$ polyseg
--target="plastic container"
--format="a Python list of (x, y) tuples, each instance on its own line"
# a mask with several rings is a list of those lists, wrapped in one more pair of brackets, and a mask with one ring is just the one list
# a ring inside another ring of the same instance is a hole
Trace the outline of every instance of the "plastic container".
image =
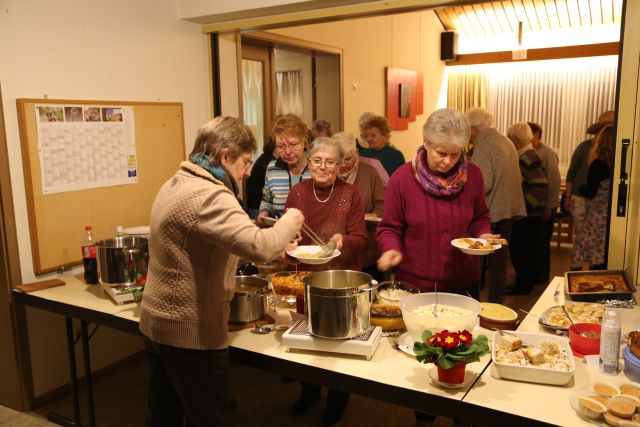
[(640, 383), (640, 359), (632, 353), (629, 347), (626, 345), (623, 351), (624, 365), (624, 374), (632, 381)]
[(85, 226), (85, 236), (81, 246), (84, 270), (84, 279), (86, 284), (98, 284), (98, 271), (96, 255), (96, 247), (92, 231), (92, 226)]
[(610, 375), (616, 375), (618, 370), (620, 347), (621, 325), (620, 315), (616, 309), (608, 306), (603, 313), (600, 346), (600, 355), (599, 362), (600, 372)]
[(465, 330), (472, 331), (477, 321), (480, 308), (480, 303), (476, 300), (466, 296), (455, 294), (438, 292), (438, 303), (441, 310), (445, 306), (460, 308), (470, 311), (467, 314), (448, 317), (446, 316), (434, 317), (431, 315), (422, 315), (413, 311), (417, 309), (430, 310), (430, 307), (436, 302), (435, 293), (430, 292), (410, 295), (401, 299), (399, 304), (402, 312), (402, 316), (408, 331), (411, 335), (414, 341), (420, 341), (424, 330), (429, 330), (434, 333), (444, 330), (454, 331)]
[(583, 336), (578, 333), (573, 325), (570, 326), (569, 331), (569, 337), (570, 345), (574, 355), (580, 357), (587, 355), (592, 355), (599, 354), (600, 348), (600, 343), (601, 325), (599, 324), (583, 323), (577, 323), (576, 326), (581, 333), (593, 334), (598, 336), (591, 337), (587, 336)]

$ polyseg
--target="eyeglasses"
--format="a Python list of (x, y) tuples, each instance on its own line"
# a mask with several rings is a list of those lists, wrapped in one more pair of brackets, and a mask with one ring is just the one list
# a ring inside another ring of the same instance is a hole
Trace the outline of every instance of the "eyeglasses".
[(336, 167), (338, 163), (336, 160), (332, 159), (326, 159), (324, 160), (320, 158), (314, 157), (309, 160), (310, 164), (315, 167), (320, 167), (323, 163), (326, 168), (330, 169)]
[(245, 170), (247, 170), (251, 167), (254, 162), (252, 159), (248, 159), (242, 158), (243, 161), (245, 165)]
[(275, 148), (276, 148), (277, 151), (282, 152), (286, 151), (287, 148), (291, 150), (293, 150), (298, 147), (301, 143), (301, 141), (293, 141), (286, 144), (276, 144)]

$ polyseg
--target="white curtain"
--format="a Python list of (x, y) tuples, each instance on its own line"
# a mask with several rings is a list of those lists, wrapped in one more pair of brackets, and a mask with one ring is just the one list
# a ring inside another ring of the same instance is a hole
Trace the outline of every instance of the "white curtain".
[(292, 70), (290, 71), (276, 72), (276, 114), (278, 115), (290, 113), (302, 118), (304, 110), (303, 105), (303, 91), (302, 70)]
[(449, 76), (467, 72), (470, 67), (474, 71), (486, 74), (489, 83), (486, 104), (488, 110), (494, 113), (496, 121), (495, 127), (503, 133), (514, 123), (522, 121), (531, 121), (540, 124), (543, 130), (543, 141), (557, 152), (561, 164), (566, 166), (569, 162), (574, 149), (580, 142), (588, 138), (586, 128), (596, 121), (600, 113), (614, 109), (617, 72), (617, 56), (512, 63), (489, 64), (459, 67), (450, 67)]
[(256, 156), (262, 152), (264, 131), (264, 113), (263, 106), (264, 102), (263, 97), (264, 92), (263, 87), (263, 63), (258, 61), (242, 59), (242, 66), (243, 94), (243, 116), (244, 124), (251, 127), (254, 131), (256, 138), (257, 146)]

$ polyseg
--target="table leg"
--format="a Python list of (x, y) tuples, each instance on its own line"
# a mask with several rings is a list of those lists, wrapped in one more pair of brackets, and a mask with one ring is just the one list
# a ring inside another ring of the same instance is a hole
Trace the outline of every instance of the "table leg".
[(87, 321), (81, 321), (81, 339), (83, 351), (83, 355), (85, 379), (87, 403), (89, 422), (89, 427), (95, 427), (95, 420), (93, 396), (92, 374), (90, 360), (90, 350), (89, 346), (88, 325)]
[(65, 316), (66, 327), (67, 345), (70, 376), (70, 382), (72, 394), (73, 410), (73, 421), (61, 415), (54, 413), (48, 414), (47, 419), (52, 422), (62, 426), (81, 426), (81, 422), (79, 404), (79, 400), (78, 383), (76, 369), (76, 361), (74, 347), (74, 337), (72, 319), (71, 317)]

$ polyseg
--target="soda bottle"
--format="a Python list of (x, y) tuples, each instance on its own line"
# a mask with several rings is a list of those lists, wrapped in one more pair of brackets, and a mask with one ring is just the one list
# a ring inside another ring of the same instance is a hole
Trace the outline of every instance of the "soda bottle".
[(98, 284), (98, 278), (96, 254), (96, 249), (91, 226), (85, 226), (85, 237), (82, 244), (82, 253), (84, 269), (84, 279), (86, 284)]

